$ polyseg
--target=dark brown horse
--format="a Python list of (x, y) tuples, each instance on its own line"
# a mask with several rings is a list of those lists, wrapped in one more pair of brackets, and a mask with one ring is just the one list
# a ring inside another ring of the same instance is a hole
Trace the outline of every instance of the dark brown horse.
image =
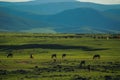
[(10, 52), (7, 56), (7, 58), (12, 57), (13, 57), (13, 54), (11, 53)]
[(56, 54), (52, 54), (51, 57), (52, 58), (57, 58), (57, 55)]
[(53, 60), (54, 64), (57, 60), (55, 57)]
[(66, 57), (66, 54), (62, 54), (62, 59)]
[(96, 54), (98, 55), (94, 55), (93, 58), (94, 59), (100, 59), (100, 55)]

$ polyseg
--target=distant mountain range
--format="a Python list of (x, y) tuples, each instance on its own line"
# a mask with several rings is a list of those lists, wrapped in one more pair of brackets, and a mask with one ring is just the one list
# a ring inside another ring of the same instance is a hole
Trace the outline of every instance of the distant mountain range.
[(0, 31), (8, 31), (27, 32), (33, 32), (38, 33), (36, 32), (47, 33), (105, 33), (109, 32), (114, 33), (120, 33), (120, 5), (103, 5), (91, 3), (82, 2), (78, 2), (74, 0), (69, 1), (67, 0), (66, 1), (64, 0), (62, 2), (58, 0), (57, 2), (53, 0), (50, 1), (52, 2), (47, 2), (46, 0), (42, 2), (38, 1), (37, 1), (22, 3), (16, 3), (0, 2)]

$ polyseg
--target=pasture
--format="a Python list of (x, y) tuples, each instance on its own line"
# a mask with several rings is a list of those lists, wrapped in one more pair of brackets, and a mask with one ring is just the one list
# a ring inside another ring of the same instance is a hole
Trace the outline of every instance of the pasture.
[[(0, 36), (0, 80), (62, 80), (112, 80), (120, 80), (120, 39), (118, 38), (107, 38), (111, 36), (111, 34), (46, 34), (18, 33), (2, 33), (1, 31)], [(93, 59), (94, 54), (95, 55), (100, 55), (100, 60), (99, 58)], [(51, 54), (56, 54), (56, 59), (55, 57), (51, 58)], [(11, 53), (14, 55), (7, 58), (8, 54), (9, 54)], [(62, 59), (62, 54), (66, 54), (67, 55), (63, 58)], [(105, 37), (103, 38), (99, 38), (100, 36)], [(119, 34), (114, 34), (115, 36)], [(81, 66), (81, 62), (83, 63)]]

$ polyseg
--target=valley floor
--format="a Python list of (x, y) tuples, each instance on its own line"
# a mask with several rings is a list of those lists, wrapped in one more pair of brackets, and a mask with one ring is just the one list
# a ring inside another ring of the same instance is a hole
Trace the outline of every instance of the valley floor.
[[(106, 37), (105, 36), (111, 36), (107, 34), (79, 34), (80, 35), (72, 34), (41, 34), (21, 33), (0, 33), (0, 80), (62, 80), (112, 80), (119, 80), (120, 78), (120, 39), (114, 39)], [(101, 57), (96, 57), (96, 59), (92, 59), (94, 55), (98, 55)], [(56, 54), (56, 58), (51, 58), (52, 54)], [(67, 55), (63, 58), (62, 59), (62, 54), (66, 54)], [(106, 38), (98, 38), (98, 37), (103, 36)], [(12, 54), (12, 56), (10, 55), (8, 54)], [(97, 38), (96, 38), (94, 37), (97, 36)]]

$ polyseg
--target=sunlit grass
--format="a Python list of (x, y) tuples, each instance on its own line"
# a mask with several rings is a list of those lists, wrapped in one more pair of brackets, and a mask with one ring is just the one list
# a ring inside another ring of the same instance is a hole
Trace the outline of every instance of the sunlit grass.
[[(74, 76), (76, 75), (80, 76), (84, 78), (89, 78), (89, 80), (105, 80), (104, 77), (105, 76), (112, 76), (112, 79), (120, 74), (120, 71), (118, 70), (120, 65), (120, 53), (119, 55), (120, 49), (120, 40), (118, 39), (112, 39), (108, 40), (104, 39), (94, 39), (90, 37), (87, 37), (87, 35), (82, 35), (82, 38), (47, 38), (41, 37), (43, 38), (37, 37), (34, 36), (56, 36), (75, 35), (73, 34), (30, 34), (25, 33), (20, 34), (16, 33), (0, 33), (0, 45), (13, 46), (18, 46), (18, 48), (17, 49), (11, 48), (6, 48), (0, 47), (0, 70), (7, 70), (10, 72), (18, 70), (27, 70), (32, 72), (28, 74), (20, 74), (19, 72), (15, 74), (11, 73), (7, 73), (7, 75), (0, 75), (0, 79), (3, 80), (62, 80), (73, 80)], [(34, 70), (35, 66), (38, 66), (41, 70), (41, 68), (44, 69), (44, 68), (49, 69), (54, 69), (53, 67), (57, 66), (58, 65), (62, 65), (62, 67), (63, 67), (61, 72), (59, 72), (59, 68), (56, 69), (56, 71), (47, 72), (47, 70), (41, 71), (42, 72), (36, 71)], [(85, 68), (86, 67), (89, 65), (93, 66), (95, 70), (91, 70), (89, 73), (88, 69), (84, 69), (78, 68), (80, 63), (83, 60), (87, 61), (86, 62)], [(40, 44), (38, 45), (45, 44), (49, 46), (50, 47), (45, 47), (23, 48), (19, 46), (25, 45), (29, 45), (27, 44)], [(93, 55), (96, 55), (94, 54), (99, 54), (101, 57), (101, 59), (93, 60)], [(66, 67), (72, 69), (71, 67), (74, 67), (74, 71), (66, 72), (63, 69)], [(51, 55), (53, 54), (57, 54), (57, 58), (55, 63), (53, 60), (52, 58), (51, 60)], [(13, 57), (14, 58), (7, 58), (7, 54), (11, 52), (10, 51), (14, 54)], [(57, 47), (49, 48), (52, 46), (47, 44), (57, 44), (58, 49)], [(113, 72), (112, 69), (107, 69), (107, 71), (104, 70), (104, 66), (108, 68), (111, 67), (113, 67)], [(62, 59), (62, 54), (64, 53), (68, 55), (64, 58), (66, 59)], [(33, 54), (33, 59), (30, 59), (30, 54)], [(81, 48), (73, 48), (76, 47), (76, 46)], [(88, 50), (86, 49), (83, 48), (88, 48)], [(29, 36), (27, 37), (24, 36)]]

